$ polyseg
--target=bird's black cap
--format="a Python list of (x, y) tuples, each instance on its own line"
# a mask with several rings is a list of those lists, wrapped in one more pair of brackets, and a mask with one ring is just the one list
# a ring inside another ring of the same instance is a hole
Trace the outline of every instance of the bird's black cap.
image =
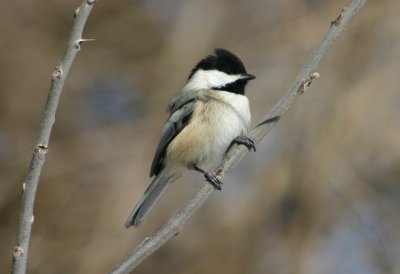
[(212, 69), (218, 70), (224, 72), (228, 74), (247, 74), (246, 70), (242, 62), (236, 55), (225, 49), (221, 48), (217, 48), (215, 51), (215, 55), (210, 55), (200, 61), (192, 70), (188, 78), (189, 80), (198, 69), (207, 70), (214, 70)]

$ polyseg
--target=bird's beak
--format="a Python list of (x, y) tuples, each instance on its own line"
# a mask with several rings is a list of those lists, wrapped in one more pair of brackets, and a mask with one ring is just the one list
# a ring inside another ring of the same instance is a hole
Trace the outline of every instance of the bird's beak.
[(242, 77), (242, 79), (247, 80), (247, 81), (252, 80), (256, 78), (254, 75), (248, 74), (244, 74)]

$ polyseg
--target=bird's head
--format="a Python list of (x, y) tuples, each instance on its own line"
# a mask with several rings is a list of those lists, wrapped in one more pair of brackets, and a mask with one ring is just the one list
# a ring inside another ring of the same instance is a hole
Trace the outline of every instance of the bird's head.
[(231, 92), (238, 94), (244, 94), (245, 86), (249, 80), (255, 79), (255, 76), (247, 73), (245, 68), (241, 60), (236, 55), (225, 49), (220, 48), (215, 50), (215, 55), (210, 55), (200, 61), (192, 70), (187, 81), (186, 87), (193, 90), (208, 89), (221, 90)]

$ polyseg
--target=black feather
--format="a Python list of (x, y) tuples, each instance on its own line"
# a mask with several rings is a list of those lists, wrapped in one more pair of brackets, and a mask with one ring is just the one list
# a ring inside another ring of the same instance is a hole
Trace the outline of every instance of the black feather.
[(217, 70), (222, 71), (228, 74), (247, 74), (246, 70), (241, 60), (234, 54), (227, 50), (222, 48), (215, 49), (215, 55), (210, 55), (200, 61), (192, 70), (188, 78), (189, 80), (193, 76), (196, 71), (200, 69), (205, 70), (213, 70), (213, 69)]

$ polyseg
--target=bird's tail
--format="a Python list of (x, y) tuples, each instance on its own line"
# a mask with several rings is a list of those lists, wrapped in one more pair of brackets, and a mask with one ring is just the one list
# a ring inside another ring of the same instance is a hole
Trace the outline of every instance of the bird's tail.
[(166, 176), (164, 171), (161, 171), (161, 173), (157, 175), (148, 187), (145, 192), (141, 199), (131, 213), (125, 223), (125, 227), (128, 228), (132, 226), (138, 227), (141, 223), (146, 214), (147, 214), (158, 200), (168, 184), (172, 180), (174, 176)]

